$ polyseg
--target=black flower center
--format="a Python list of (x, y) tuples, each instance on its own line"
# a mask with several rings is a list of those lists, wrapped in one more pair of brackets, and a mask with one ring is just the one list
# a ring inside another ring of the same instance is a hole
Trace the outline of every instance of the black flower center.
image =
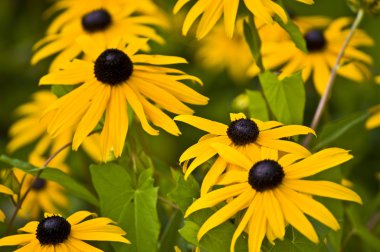
[(36, 237), (39, 241), (41, 245), (54, 245), (62, 243), (66, 240), (67, 240), (70, 234), (71, 230), (71, 225), (65, 218), (58, 216), (53, 216), (45, 218), (39, 222), (36, 233)]
[(94, 72), (97, 80), (105, 84), (114, 85), (120, 84), (125, 81), (129, 79), (133, 71), (133, 64), (131, 60), (123, 51), (116, 49), (107, 49), (96, 59), (94, 68)]
[(112, 18), (110, 14), (106, 10), (102, 9), (101, 9), (90, 12), (82, 17), (82, 26), (84, 30), (90, 33), (92, 33), (105, 30), (106, 29), (110, 26), (112, 22)]
[(35, 191), (39, 191), (43, 190), (46, 186), (47, 182), (45, 179), (37, 178), (33, 181), (32, 188)]
[(306, 41), (307, 48), (309, 52), (315, 52), (324, 49), (327, 43), (326, 39), (323, 33), (323, 31), (319, 30), (311, 30), (304, 35), (304, 37)]
[(231, 123), (227, 130), (227, 134), (231, 141), (236, 145), (245, 145), (250, 143), (254, 143), (257, 139), (259, 135), (259, 129), (256, 123), (253, 121), (249, 119), (239, 119), (232, 122)]
[(272, 189), (280, 185), (285, 175), (282, 166), (278, 162), (271, 160), (264, 160), (259, 162), (258, 162), (251, 168), (249, 172), (248, 181), (252, 188), (259, 192), (262, 192), (266, 190)]

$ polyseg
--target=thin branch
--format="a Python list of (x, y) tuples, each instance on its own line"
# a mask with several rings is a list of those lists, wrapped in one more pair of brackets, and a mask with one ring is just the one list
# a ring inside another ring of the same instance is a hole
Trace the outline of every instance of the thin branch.
[(72, 142), (69, 142), (60, 148), (47, 159), (41, 168), (35, 176), (33, 180), (23, 196), (20, 198), (13, 214), (11, 218), (7, 228), (6, 235), (8, 235), (11, 231), (12, 227), (18, 213), (21, 208), (23, 203), (30, 192), (32, 190), (34, 182), (36, 181), (50, 162), (60, 153), (65, 149), (71, 146)]
[(175, 209), (180, 210), (179, 206), (172, 202), (159, 195), (158, 198), (158, 199), (164, 203), (168, 204), (169, 205)]
[[(312, 122), (311, 127), (312, 129), (316, 130), (321, 120), (321, 118), (325, 109), (333, 87), (337, 72), (340, 66), (341, 59), (343, 58), (345, 51), (355, 32), (360, 24), (363, 18), (364, 14), (364, 10), (360, 9), (358, 12), (354, 22), (351, 27), (350, 31), (340, 51), (335, 64), (333, 68), (325, 91), (319, 103)], [(313, 135), (309, 134), (305, 139), (303, 143), (304, 147), (308, 147), (313, 136)]]

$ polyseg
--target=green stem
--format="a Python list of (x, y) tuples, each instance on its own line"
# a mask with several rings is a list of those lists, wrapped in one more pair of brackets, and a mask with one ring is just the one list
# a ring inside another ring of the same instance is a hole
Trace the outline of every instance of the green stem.
[[(311, 126), (312, 129), (316, 130), (321, 120), (321, 118), (324, 112), (334, 84), (336, 78), (337, 72), (340, 66), (341, 59), (343, 58), (345, 51), (355, 32), (359, 26), (364, 16), (364, 10), (360, 9), (358, 12), (354, 22), (351, 27), (350, 31), (340, 51), (335, 64), (332, 70), (326, 89), (323, 95), (320, 100), (319, 104), (314, 116)], [(305, 139), (303, 146), (308, 147), (312, 139), (313, 135), (309, 134)]]
[(9, 235), (10, 231), (11, 232), (13, 224), (19, 211), (21, 208), (23, 203), (28, 195), (32, 189), (34, 182), (39, 178), (43, 171), (43, 168), (46, 168), (49, 163), (61, 152), (68, 147), (71, 146), (72, 142), (66, 144), (60, 148), (47, 159), (41, 168), (35, 176), (33, 181), (32, 182), (29, 186), (24, 195), (20, 198), (19, 199), (18, 204), (17, 204), (9, 223), (7, 228), (6, 235)]

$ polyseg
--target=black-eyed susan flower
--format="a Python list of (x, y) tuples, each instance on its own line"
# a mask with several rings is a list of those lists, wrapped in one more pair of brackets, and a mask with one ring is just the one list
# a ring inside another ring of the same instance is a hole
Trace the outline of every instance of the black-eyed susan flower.
[(339, 223), (330, 211), (322, 204), (310, 196), (318, 196), (350, 201), (361, 203), (361, 198), (354, 192), (336, 183), (328, 181), (307, 180), (303, 179), (343, 163), (353, 158), (346, 150), (335, 148), (326, 149), (305, 158), (292, 154), (287, 154), (279, 157), (277, 151), (263, 147), (260, 151), (260, 156), (252, 154), (247, 156), (231, 147), (215, 142), (212, 146), (228, 163), (234, 164), (234, 168), (230, 169), (219, 178), (217, 184), (223, 187), (203, 195), (198, 199), (187, 209), (185, 216), (202, 209), (209, 208), (226, 201), (226, 204), (206, 220), (201, 227), (197, 236), (199, 240), (210, 230), (234, 216), (237, 212), (244, 211), (232, 238), (230, 251), (234, 251), (235, 242), (244, 230), (248, 233), (248, 246), (250, 252), (259, 252), (265, 235), (272, 244), (276, 238), (283, 239), (285, 234), (285, 228), (287, 224), (291, 225), (310, 240), (317, 243), (319, 237), (305, 214), (335, 230), (339, 229)]
[[(182, 31), (185, 36), (193, 24), (201, 16), (197, 29), (196, 36), (199, 40), (208, 34), (222, 16), (224, 17), (224, 24), (226, 33), (228, 37), (232, 37), (234, 32), (236, 19), (240, 2), (244, 2), (244, 6), (254, 15), (266, 23), (273, 23), (272, 15), (277, 15), (285, 22), (287, 22), (287, 15), (284, 9), (279, 4), (272, 0), (246, 0), (242, 1), (238, 0), (197, 0), (193, 1), (187, 0), (178, 0), (173, 10), (175, 14), (185, 5), (190, 2), (195, 2), (193, 6), (188, 13), (184, 22)], [(308, 4), (312, 4), (314, 0), (296, 0)]]
[(378, 106), (375, 106), (370, 109), (371, 115), (367, 120), (365, 125), (367, 129), (372, 129), (376, 128), (380, 126), (380, 105), (376, 105)]
[(14, 251), (21, 252), (27, 252), (31, 251), (40, 252), (91, 252), (102, 252), (102, 250), (96, 248), (83, 241), (106, 241), (119, 242), (128, 244), (130, 243), (127, 239), (123, 237), (126, 233), (120, 227), (116, 226), (112, 220), (108, 218), (102, 217), (85, 220), (95, 214), (85, 211), (79, 211), (66, 218), (59, 215), (50, 214), (46, 214), (42, 220), (29, 222), (23, 227), (18, 230), (24, 234), (8, 236), (0, 239), (0, 246), (22, 246)]
[[(141, 2), (137, 1), (111, 0), (107, 1), (101, 0), (85, 0), (81, 1), (71, 0), (60, 0), (51, 8), (50, 13), (59, 10), (64, 10), (55, 19), (48, 29), (46, 37), (37, 43), (34, 48), (36, 51), (32, 59), (32, 65), (47, 57), (59, 53), (52, 63), (50, 69), (55, 70), (59, 69), (60, 65), (73, 59), (81, 53), (81, 48), (76, 42), (76, 38), (85, 35), (91, 36), (97, 43), (106, 44), (112, 41), (118, 41), (121, 39), (126, 42), (130, 42), (137, 38), (148, 38), (160, 43), (164, 42), (163, 38), (157, 34), (152, 26), (162, 25), (166, 23), (164, 19), (156, 17), (154, 14), (142, 14), (140, 10), (145, 5), (149, 5), (150, 1)], [(148, 50), (150, 46), (146, 45), (143, 49)], [(150, 4), (148, 7), (152, 12), (152, 7)]]
[[(299, 23), (306, 42), (308, 53), (303, 52), (297, 48), (289, 36), (285, 39), (281, 41), (266, 41), (262, 46), (262, 53), (263, 63), (266, 69), (279, 68), (281, 73), (280, 78), (283, 78), (297, 71), (302, 71), (302, 76), (305, 81), (312, 77), (316, 90), (321, 94), (324, 92), (330, 76), (331, 70), (335, 65), (337, 57), (346, 38), (349, 32), (349, 25), (353, 19), (344, 17), (331, 22), (326, 27), (323, 22), (319, 23), (315, 22), (311, 23), (316, 25), (305, 25), (308, 23), (303, 22), (303, 26)], [(360, 83), (369, 78), (371, 75), (368, 65), (372, 65), (372, 58), (367, 54), (359, 50), (357, 47), (370, 46), (374, 44), (373, 40), (362, 30), (357, 30), (353, 36), (351, 41), (346, 49), (337, 74)], [(254, 76), (260, 72), (258, 66), (253, 66), (249, 71), (250, 76)], [(308, 21), (313, 21), (310, 16)], [(317, 18), (321, 21), (321, 16)], [(300, 22), (303, 18), (298, 18)]]
[[(5, 186), (0, 184), (0, 193), (3, 194), (11, 196), (14, 195), (14, 192), (9, 188)], [(5, 215), (1, 209), (0, 210), (0, 222), (4, 222), (5, 218)]]
[[(7, 151), (12, 153), (25, 146), (34, 143), (36, 143), (30, 155), (33, 161), (37, 158), (48, 157), (57, 151), (72, 140), (73, 130), (69, 129), (65, 131), (53, 138), (46, 132), (47, 125), (47, 121), (42, 119), (44, 112), (49, 105), (57, 101), (57, 97), (49, 91), (45, 90), (35, 92), (32, 96), (32, 101), (26, 103), (17, 108), (15, 112), (18, 117), (21, 117), (10, 127), (9, 134), (11, 139), (7, 146)], [(83, 142), (83, 147), (87, 154), (95, 161), (100, 161), (99, 134), (94, 133)], [(62, 150), (55, 158), (55, 164), (63, 164), (70, 150)], [(41, 166), (44, 162), (38, 162)], [(66, 172), (69, 169), (65, 169)]]
[[(14, 168), (14, 175), (21, 185), (20, 190), (20, 197), (23, 197), (28, 190), (29, 190), (28, 194), (24, 201), (20, 210), (19, 211), (19, 215), (24, 218), (31, 219), (29, 218), (36, 219), (44, 212), (60, 212), (60, 210), (68, 209), (69, 203), (64, 187), (55, 182), (49, 181), (42, 178), (36, 178), (33, 175), (27, 174), (21, 170)], [(29, 160), (30, 163), (37, 167), (42, 166), (46, 159), (34, 153), (30, 155)], [(58, 159), (54, 159), (50, 162), (50, 166), (66, 172), (69, 168)], [(17, 202), (16, 194), (14, 197)]]
[(222, 24), (218, 24), (207, 37), (202, 40), (196, 55), (198, 60), (205, 68), (219, 72), (225, 69), (227, 72), (235, 81), (240, 82), (247, 80), (248, 76), (247, 73), (248, 69), (252, 64), (253, 58), (243, 33), (243, 23), (241, 19), (237, 24), (235, 32), (232, 38), (227, 37)]
[(160, 66), (181, 63), (187, 63), (185, 59), (179, 57), (155, 55), (136, 54), (138, 50), (145, 46), (146, 40), (136, 42), (124, 47), (123, 43), (110, 45), (106, 48), (98, 44), (89, 37), (82, 37), (78, 40), (88, 59), (84, 60), (75, 60), (63, 66), (62, 70), (51, 73), (41, 78), (40, 85), (81, 85), (62, 97), (50, 106), (46, 112), (48, 124), (48, 131), (53, 137), (74, 126), (75, 132), (73, 139), (73, 149), (76, 150), (88, 135), (94, 129), (105, 113), (104, 125), (101, 134), (102, 158), (106, 158), (109, 150), (113, 150), (115, 157), (120, 157), (122, 152), (128, 129), (127, 103), (139, 119), (144, 130), (151, 135), (157, 135), (158, 131), (151, 126), (148, 121), (174, 135), (180, 134), (179, 129), (171, 118), (161, 110), (164, 109), (175, 114), (190, 114), (194, 112), (185, 103), (200, 105), (207, 104), (208, 98), (198, 93), (180, 81), (191, 80), (201, 83), (199, 79), (176, 69)]
[[(179, 115), (174, 120), (181, 121), (207, 132), (198, 142), (187, 149), (180, 157), (180, 162), (186, 164), (185, 178), (187, 178), (195, 169), (218, 153), (216, 149), (210, 147), (213, 143), (219, 143), (233, 148), (245, 154), (260, 153), (260, 146), (271, 148), (287, 153), (292, 153), (302, 157), (310, 155), (310, 152), (302, 146), (294, 142), (281, 139), (298, 135), (305, 135), (310, 133), (314, 134), (313, 130), (305, 126), (293, 125), (284, 126), (282, 123), (274, 121), (263, 122), (259, 120), (246, 118), (244, 114), (240, 113), (238, 114), (230, 114), (231, 120), (230, 125), (227, 125), (199, 117), (190, 115)], [(212, 165), (203, 182), (201, 192), (204, 193), (214, 184), (216, 179), (225, 169), (227, 165), (224, 160), (219, 157)], [(188, 165), (189, 160), (193, 161)]]

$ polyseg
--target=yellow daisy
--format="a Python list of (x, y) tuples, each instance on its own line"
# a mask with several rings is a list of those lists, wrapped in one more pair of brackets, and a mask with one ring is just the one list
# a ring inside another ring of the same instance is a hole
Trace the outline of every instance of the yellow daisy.
[[(262, 46), (262, 53), (263, 63), (266, 69), (280, 68), (281, 73), (280, 77), (283, 78), (297, 71), (302, 70), (302, 75), (305, 82), (312, 75), (314, 84), (318, 92), (322, 94), (325, 89), (333, 67), (334, 66), (338, 55), (349, 31), (348, 27), (352, 20), (351, 18), (339, 18), (325, 27), (321, 27), (322, 23), (314, 25), (306, 25), (300, 26), (306, 41), (307, 48), (309, 52), (305, 53), (296, 48), (290, 37), (281, 41), (265, 41)], [(360, 83), (369, 78), (371, 75), (368, 65), (372, 64), (372, 58), (367, 54), (357, 49), (357, 47), (366, 46), (371, 46), (375, 43), (363, 30), (357, 30), (354, 35), (346, 50), (337, 74)], [(249, 71), (250, 76), (256, 76), (260, 71), (258, 67), (254, 65)]]
[(78, 41), (87, 56), (88, 60), (75, 60), (63, 66), (62, 71), (57, 71), (42, 77), (40, 81), (40, 85), (75, 85), (80, 84), (78, 88), (65, 95), (52, 104), (47, 111), (48, 131), (54, 137), (70, 127), (75, 127), (75, 133), (73, 139), (73, 149), (76, 150), (87, 136), (96, 126), (105, 112), (105, 119), (101, 137), (102, 158), (105, 159), (109, 150), (113, 150), (115, 157), (120, 157), (122, 152), (128, 129), (128, 123), (127, 104), (131, 107), (139, 119), (144, 130), (151, 135), (157, 135), (158, 131), (149, 125), (148, 120), (157, 126), (174, 135), (179, 135), (180, 131), (172, 119), (161, 110), (161, 108), (175, 114), (192, 114), (193, 110), (183, 103), (206, 105), (209, 99), (180, 82), (184, 80), (191, 80), (201, 83), (199, 79), (176, 69), (159, 66), (173, 64), (186, 63), (185, 59), (178, 57), (157, 55), (135, 54), (145, 45), (146, 40), (131, 44), (125, 48), (122, 44), (103, 47), (88, 37), (81, 37)]
[(82, 241), (109, 241), (130, 244), (128, 240), (123, 237), (126, 233), (119, 227), (115, 225), (113, 221), (108, 218), (102, 217), (85, 220), (95, 214), (85, 211), (79, 211), (66, 218), (59, 215), (50, 214), (46, 214), (42, 220), (29, 222), (23, 227), (18, 230), (24, 234), (8, 236), (0, 239), (0, 246), (22, 246), (15, 252), (69, 252), (102, 252), (103, 250), (98, 249)]
[[(49, 91), (45, 90), (35, 92), (32, 96), (32, 101), (24, 104), (17, 108), (16, 115), (21, 118), (10, 127), (9, 134), (11, 139), (7, 146), (7, 151), (12, 153), (25, 146), (35, 142), (36, 144), (32, 151), (31, 156), (38, 157), (49, 156), (58, 151), (62, 147), (67, 144), (72, 140), (73, 132), (72, 128), (53, 138), (46, 132), (47, 125), (47, 121), (41, 119), (47, 107), (51, 104), (57, 101), (57, 97)], [(83, 142), (83, 147), (87, 154), (95, 161), (100, 161), (99, 134), (92, 134)], [(64, 162), (70, 150), (63, 150), (55, 159), (56, 164), (60, 164)]]
[[(230, 114), (231, 120), (230, 125), (227, 125), (195, 116), (187, 115), (176, 116), (175, 120), (184, 122), (202, 130), (208, 133), (201, 138), (198, 142), (187, 149), (180, 157), (180, 163), (185, 162), (186, 171), (185, 172), (186, 179), (195, 169), (218, 153), (211, 145), (215, 143), (220, 143), (227, 146), (230, 146), (239, 151), (245, 153), (259, 153), (259, 147), (262, 146), (275, 149), (287, 153), (292, 153), (302, 157), (310, 155), (310, 152), (305, 148), (297, 143), (281, 139), (299, 135), (305, 135), (310, 133), (315, 134), (313, 130), (305, 126), (293, 125), (285, 126), (279, 122), (273, 121), (263, 122), (259, 120), (246, 118), (244, 114), (240, 113), (238, 114)], [(204, 180), (201, 190), (202, 194), (208, 191), (214, 184), (217, 178), (225, 169), (227, 165), (223, 159), (218, 157), (211, 167)], [(192, 160), (191, 165), (187, 165), (190, 160)]]
[[(34, 219), (39, 217), (42, 212), (59, 212), (59, 209), (68, 209), (69, 202), (65, 193), (65, 189), (57, 183), (40, 178), (35, 179), (35, 176), (26, 173), (16, 168), (14, 172), (16, 179), (21, 183), (20, 192), (20, 197), (23, 197), (29, 188), (32, 187), (25, 199), (19, 212), (19, 215), (24, 218), (30, 219), (30, 218)], [(45, 161), (45, 158), (39, 156), (33, 153), (29, 158), (29, 162), (39, 168)], [(60, 162), (60, 160), (54, 159), (50, 162), (49, 166), (65, 171), (67, 171), (68, 167)]]
[(371, 115), (367, 120), (365, 125), (367, 129), (372, 129), (376, 128), (380, 126), (380, 105), (377, 105), (370, 109)]
[(188, 208), (185, 214), (186, 218), (192, 213), (201, 209), (209, 208), (226, 201), (225, 205), (212, 215), (201, 227), (197, 236), (199, 240), (210, 230), (231, 218), (240, 211), (245, 210), (232, 238), (230, 250), (234, 251), (235, 242), (244, 230), (248, 233), (248, 246), (250, 252), (259, 252), (265, 235), (272, 244), (276, 238), (283, 239), (285, 234), (285, 228), (288, 223), (313, 242), (318, 243), (318, 236), (312, 225), (305, 214), (335, 230), (339, 229), (338, 221), (324, 205), (313, 199), (311, 195), (351, 201), (361, 203), (361, 198), (354, 192), (336, 183), (324, 181), (303, 180), (305, 178), (326, 170), (350, 160), (352, 156), (347, 151), (337, 148), (328, 148), (303, 159), (290, 153), (279, 158), (277, 151), (265, 147), (260, 150), (260, 156), (251, 153), (247, 156), (231, 147), (217, 143), (211, 145), (228, 163), (230, 163), (237, 167), (229, 170), (219, 178), (218, 185), (224, 186), (200, 197)]
[[(34, 48), (35, 53), (31, 61), (34, 64), (47, 57), (58, 53), (58, 55), (51, 64), (50, 70), (58, 70), (60, 65), (73, 59), (81, 53), (81, 48), (76, 42), (76, 38), (85, 35), (91, 36), (98, 43), (108, 44), (111, 41), (118, 41), (121, 39), (127, 43), (141, 37), (151, 39), (159, 43), (164, 43), (163, 38), (157, 34), (152, 25), (159, 25), (163, 23), (162, 19), (149, 14), (141, 14), (138, 9), (142, 6), (136, 1), (112, 0), (107, 1), (101, 0), (85, 0), (81, 1), (73, 0), (59, 0), (50, 11), (65, 10), (57, 16), (48, 29), (46, 37), (37, 43)], [(148, 50), (150, 46), (146, 45), (143, 49)]]
[[(0, 184), (0, 192), (1, 194), (10, 195), (10, 196), (14, 195), (13, 191), (7, 187), (3, 185)], [(5, 215), (1, 209), (0, 210), (0, 222), (4, 222), (6, 217), (5, 216)]]
[(226, 69), (228, 73), (235, 81), (240, 82), (248, 79), (247, 70), (252, 64), (253, 58), (243, 33), (243, 23), (241, 19), (237, 24), (236, 30), (232, 38), (227, 37), (224, 31), (224, 27), (220, 24), (216, 26), (213, 30), (201, 43), (196, 55), (199, 62), (206, 68), (220, 72), (225, 69)]
[[(185, 36), (195, 21), (201, 16), (201, 18), (197, 29), (196, 36), (199, 40), (208, 34), (222, 16), (224, 16), (224, 21), (225, 31), (228, 37), (232, 37), (234, 32), (236, 19), (240, 0), (198, 0), (194, 1), (188, 0), (178, 0), (173, 10), (175, 14), (189, 2), (195, 2), (193, 6), (188, 13), (184, 22), (182, 31)], [(285, 22), (287, 22), (287, 14), (283, 8), (272, 0), (243, 0), (244, 4), (248, 11), (266, 23), (273, 23), (272, 15), (277, 15)], [(308, 4), (312, 4), (314, 0), (296, 0)]]

